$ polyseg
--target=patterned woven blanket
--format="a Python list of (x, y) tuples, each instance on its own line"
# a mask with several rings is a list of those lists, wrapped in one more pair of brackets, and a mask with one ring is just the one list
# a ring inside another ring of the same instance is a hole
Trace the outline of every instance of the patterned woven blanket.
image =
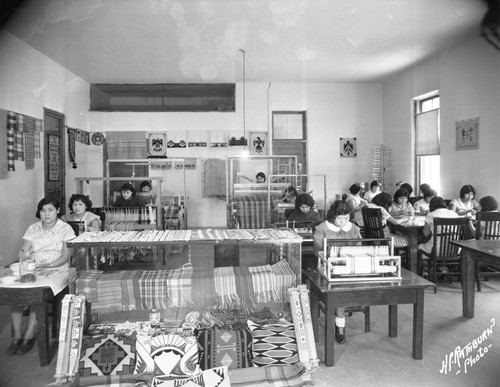
[(259, 229), (268, 227), (267, 221), (269, 216), (268, 205), (268, 198), (264, 195), (257, 195), (253, 196), (247, 196), (234, 199), (234, 202), (238, 212), (240, 227), (244, 229)]
[(98, 314), (139, 309), (164, 309), (176, 307), (193, 307), (252, 310), (256, 308), (257, 303), (276, 302), (285, 302), (288, 298), (287, 289), (296, 285), (296, 275), (284, 259), (275, 264), (252, 267), (221, 267), (213, 269), (193, 268), (190, 263), (174, 270), (129, 270), (109, 272), (94, 270), (83, 272), (76, 282), (77, 294), (84, 294), (92, 304), (92, 310)]

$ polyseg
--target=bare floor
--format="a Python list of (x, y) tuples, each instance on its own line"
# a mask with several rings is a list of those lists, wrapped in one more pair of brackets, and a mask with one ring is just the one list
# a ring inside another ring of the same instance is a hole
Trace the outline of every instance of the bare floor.
[[(476, 292), (475, 318), (471, 319), (462, 318), (462, 301), (460, 283), (439, 283), (437, 295), (427, 289), (425, 296), (423, 360), (412, 359), (412, 322), (413, 310), (411, 305), (401, 305), (398, 309), (398, 338), (388, 338), (388, 307), (371, 307), (371, 332), (364, 333), (364, 314), (357, 313), (347, 319), (347, 344), (335, 346), (335, 367), (326, 367), (322, 363), (312, 376), (316, 386), (352, 387), (357, 386), (416, 386), (461, 386), (500, 387), (500, 277), (482, 283), (482, 292)], [(0, 387), (35, 387), (46, 386), (54, 382), (56, 355), (48, 367), (39, 367), (37, 346), (29, 353), (23, 356), (6, 356), (5, 351), (10, 341), (10, 322), (8, 309), (3, 306), (0, 310)], [(458, 359), (449, 355), (458, 348), (464, 348), (469, 345), (472, 349), (468, 356)], [(317, 346), (319, 358), (323, 360), (323, 317), (320, 321), (320, 340)], [(444, 373), (443, 364), (447, 359), (454, 360)], [(52, 352), (56, 353), (57, 342), (53, 339)], [(482, 335), (490, 327), (493, 334)]]

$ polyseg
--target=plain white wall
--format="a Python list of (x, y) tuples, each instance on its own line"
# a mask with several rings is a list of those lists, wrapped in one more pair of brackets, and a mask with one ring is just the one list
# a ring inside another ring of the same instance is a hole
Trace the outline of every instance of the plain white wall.
[[(88, 107), (88, 84), (10, 34), (0, 30), (0, 108), (43, 119), (43, 107), (53, 109), (66, 115), (68, 125), (78, 127), (86, 122), (86, 111)], [(1, 255), (5, 257), (7, 262), (17, 260), (17, 255), (22, 243), (22, 237), (27, 227), (35, 221), (36, 204), (44, 196), (43, 141), (42, 142), (42, 159), (35, 159), (35, 168), (27, 171), (23, 162), (15, 161), (15, 171), (9, 173), (9, 178), (0, 180), (0, 210), (2, 214), (2, 220), (0, 224), (0, 231)], [(66, 156), (66, 168), (70, 168), (67, 154)]]
[[(412, 98), (434, 90), (440, 90), (441, 114), (441, 195), (445, 198), (453, 198), (458, 196), (461, 187), (466, 184), (472, 184), (477, 190), (477, 199), (489, 194), (500, 200), (500, 158), (498, 150), (499, 142), (498, 138), (500, 118), (500, 57), (495, 49), (478, 36), (452, 48), (389, 79), (384, 84), (383, 96), (384, 102), (384, 142), (393, 149), (394, 171), (396, 180), (414, 181), (413, 152), (411, 142), (412, 119), (411, 104)], [(474, 117), (480, 117), (479, 149), (455, 150), (455, 122)]]

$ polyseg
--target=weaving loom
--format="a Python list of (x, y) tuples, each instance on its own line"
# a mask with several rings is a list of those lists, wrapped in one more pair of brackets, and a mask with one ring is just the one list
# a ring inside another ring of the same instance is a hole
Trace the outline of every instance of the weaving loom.
[(123, 231), (143, 229), (152, 229), (156, 228), (157, 219), (156, 218), (156, 206), (145, 206), (143, 207), (102, 207), (98, 208), (98, 211), (106, 215), (106, 221), (105, 230), (118, 231)]

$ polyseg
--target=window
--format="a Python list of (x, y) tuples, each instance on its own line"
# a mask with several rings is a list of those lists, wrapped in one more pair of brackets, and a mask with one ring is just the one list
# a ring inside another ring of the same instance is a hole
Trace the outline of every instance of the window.
[(440, 109), (440, 101), (438, 92), (432, 92), (424, 96), (418, 97), (414, 100), (415, 124), (415, 149), (417, 186), (415, 190), (417, 197), (419, 193), (418, 187), (423, 183), (427, 183), (440, 195), (440, 129), (439, 125)]
[(118, 111), (155, 112), (171, 111), (178, 112), (205, 112), (209, 111), (224, 112), (235, 112), (235, 84), (91, 84), (90, 93), (90, 111), (107, 111), (111, 112)]

